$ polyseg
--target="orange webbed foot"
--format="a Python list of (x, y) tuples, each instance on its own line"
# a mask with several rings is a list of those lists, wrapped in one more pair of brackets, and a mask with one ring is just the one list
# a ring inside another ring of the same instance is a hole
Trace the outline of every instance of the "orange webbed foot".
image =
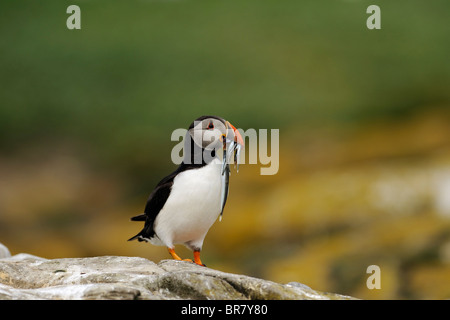
[(198, 265), (206, 267), (206, 265), (202, 263), (201, 259), (200, 258), (200, 251), (194, 251), (194, 263), (196, 263)]

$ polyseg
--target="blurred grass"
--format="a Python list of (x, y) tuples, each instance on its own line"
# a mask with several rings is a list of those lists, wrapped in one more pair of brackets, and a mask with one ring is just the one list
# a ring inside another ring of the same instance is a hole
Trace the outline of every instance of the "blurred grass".
[[(364, 298), (448, 298), (449, 271), (448, 186), (450, 167), (450, 89), (449, 1), (378, 1), (382, 11), (382, 30), (370, 31), (365, 27), (367, 1), (205, 1), (73, 1), (82, 8), (82, 30), (70, 31), (65, 27), (67, 2), (48, 0), (42, 2), (5, 0), (0, 3), (0, 206), (0, 240), (14, 252), (28, 252), (50, 258), (108, 254), (139, 255), (155, 260), (168, 257), (163, 248), (124, 241), (140, 229), (137, 223), (128, 223), (128, 218), (140, 212), (155, 184), (175, 167), (170, 160), (172, 129), (185, 127), (199, 115), (216, 113), (242, 128), (280, 128), (280, 170), (277, 176), (259, 176), (259, 166), (244, 165), (238, 174), (232, 174), (230, 195), (222, 223), (214, 225), (204, 244), (205, 262), (210, 266), (286, 282), (300, 281), (316, 289), (349, 294)], [(379, 263), (382, 271), (382, 291), (370, 291), (365, 286), (366, 266)]]

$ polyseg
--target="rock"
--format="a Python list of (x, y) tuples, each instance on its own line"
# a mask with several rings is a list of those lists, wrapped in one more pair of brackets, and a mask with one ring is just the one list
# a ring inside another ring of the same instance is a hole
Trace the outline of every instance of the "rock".
[(25, 254), (20, 254), (12, 257), (0, 259), (0, 299), (153, 299), (162, 299), (166, 300), (181, 299), (218, 299), (222, 300), (251, 299), (353, 299), (347, 296), (320, 292), (301, 284), (292, 282), (286, 285), (243, 275), (227, 273), (196, 265), (189, 262), (170, 260), (163, 260), (157, 264), (144, 258), (115, 256), (107, 256), (84, 258), (47, 259)]
[(5, 246), (1, 243), (0, 244), (0, 259), (3, 258), (10, 257), (11, 255), (7, 247)]

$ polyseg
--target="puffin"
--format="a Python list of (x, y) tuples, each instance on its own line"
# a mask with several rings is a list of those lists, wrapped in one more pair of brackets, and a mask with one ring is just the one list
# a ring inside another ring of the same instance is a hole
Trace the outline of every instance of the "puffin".
[[(241, 148), (245, 145), (243, 139), (236, 127), (221, 117), (215, 116), (201, 116), (191, 123), (184, 138), (183, 160), (178, 168), (159, 182), (149, 196), (143, 213), (131, 218), (131, 221), (144, 221), (144, 227), (139, 233), (127, 240), (130, 241), (135, 240), (148, 242), (154, 245), (167, 247), (169, 253), (173, 259), (193, 262), (202, 266), (206, 266), (201, 262), (200, 254), (207, 232), (217, 219), (221, 220), (228, 195), (230, 166), (233, 161), (238, 172)], [(180, 258), (175, 251), (175, 247), (179, 244), (184, 245), (193, 251), (194, 260)]]

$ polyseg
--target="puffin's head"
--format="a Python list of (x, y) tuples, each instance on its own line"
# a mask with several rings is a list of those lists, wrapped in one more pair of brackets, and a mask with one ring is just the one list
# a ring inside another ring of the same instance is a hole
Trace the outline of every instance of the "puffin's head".
[(188, 130), (189, 133), (196, 145), (197, 145), (204, 149), (209, 150), (217, 149), (221, 147), (225, 148), (225, 141), (233, 141), (243, 146), (244, 144), (242, 136), (236, 128), (229, 122), (217, 116), (202, 116), (193, 121)]

